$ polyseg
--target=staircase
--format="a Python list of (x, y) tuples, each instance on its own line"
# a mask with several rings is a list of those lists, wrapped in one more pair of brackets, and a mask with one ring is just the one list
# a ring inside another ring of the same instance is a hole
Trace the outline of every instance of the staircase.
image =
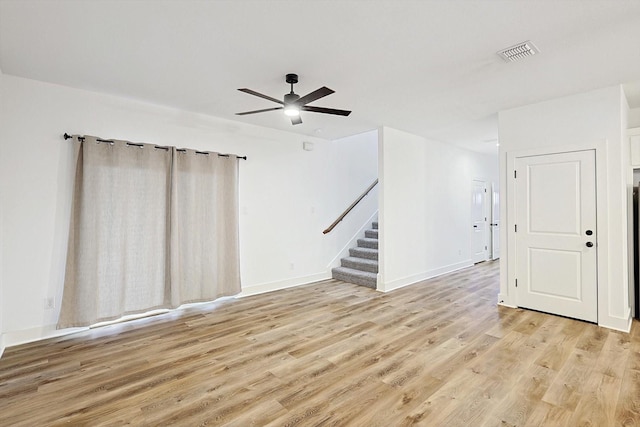
[(376, 289), (377, 284), (378, 262), (378, 222), (372, 222), (372, 229), (365, 230), (365, 238), (357, 239), (357, 247), (349, 249), (350, 256), (341, 259), (341, 267), (332, 269), (332, 278)]

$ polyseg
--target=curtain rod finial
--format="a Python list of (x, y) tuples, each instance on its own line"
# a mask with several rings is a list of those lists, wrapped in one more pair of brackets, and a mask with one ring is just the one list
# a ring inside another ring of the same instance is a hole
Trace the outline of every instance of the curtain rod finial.
[(65, 132), (63, 136), (65, 140), (72, 138), (73, 137)]

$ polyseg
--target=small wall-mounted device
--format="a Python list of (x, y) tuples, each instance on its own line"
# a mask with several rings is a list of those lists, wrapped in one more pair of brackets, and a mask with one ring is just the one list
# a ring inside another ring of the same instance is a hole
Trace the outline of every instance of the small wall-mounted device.
[(303, 141), (303, 149), (306, 151), (313, 151), (314, 145), (314, 143), (312, 142), (307, 141)]

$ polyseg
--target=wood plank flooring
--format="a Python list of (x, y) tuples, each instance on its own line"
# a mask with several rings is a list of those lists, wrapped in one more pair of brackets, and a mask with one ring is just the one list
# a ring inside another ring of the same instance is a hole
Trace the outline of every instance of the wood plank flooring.
[(488, 262), (386, 294), (334, 280), (242, 299), (221, 301), (186, 310), (7, 349), (0, 362), (0, 426), (116, 425), (313, 426), (640, 426), (640, 324), (635, 321), (631, 334), (615, 332), (591, 324), (530, 311), (497, 307), (498, 263)]

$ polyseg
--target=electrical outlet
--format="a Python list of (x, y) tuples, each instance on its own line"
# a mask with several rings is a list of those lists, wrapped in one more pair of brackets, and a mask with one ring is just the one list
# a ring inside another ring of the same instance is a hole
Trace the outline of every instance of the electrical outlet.
[(55, 301), (54, 297), (46, 297), (44, 300), (44, 308), (47, 309), (54, 309), (55, 307)]

